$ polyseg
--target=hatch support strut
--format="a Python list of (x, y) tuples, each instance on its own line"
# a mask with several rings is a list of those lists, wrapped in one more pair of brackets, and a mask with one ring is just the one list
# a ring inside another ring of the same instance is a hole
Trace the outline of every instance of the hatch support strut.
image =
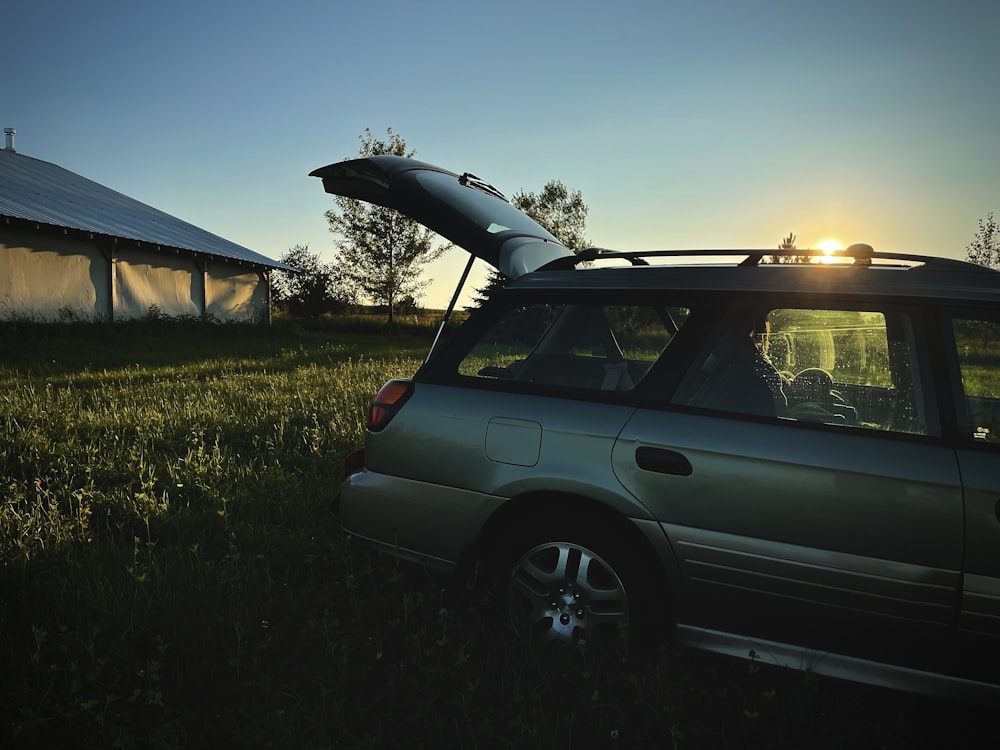
[(449, 320), (475, 260), (476, 256), (470, 253), (468, 261), (456, 287), (428, 353), (425, 362), (429, 360), (434, 351), (443, 332), (445, 327)]

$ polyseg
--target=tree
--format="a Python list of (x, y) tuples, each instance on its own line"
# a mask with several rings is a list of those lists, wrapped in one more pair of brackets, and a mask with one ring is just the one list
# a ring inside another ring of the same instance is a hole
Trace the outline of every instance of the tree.
[(985, 219), (980, 219), (978, 223), (978, 229), (974, 238), (967, 248), (967, 261), (1000, 270), (1000, 227), (994, 218), (993, 213), (989, 212)]
[(585, 237), (586, 219), (588, 207), (584, 204), (580, 190), (571, 192), (560, 180), (550, 180), (543, 188), (540, 194), (520, 191), (513, 196), (511, 203), (553, 234), (561, 243), (574, 252), (578, 252), (591, 244)]
[[(560, 180), (549, 180), (538, 194), (521, 190), (512, 197), (511, 203), (526, 214), (556, 237), (561, 243), (574, 252), (578, 252), (591, 244), (585, 235), (588, 208), (583, 201), (581, 191), (570, 191)], [(476, 290), (477, 296), (473, 305), (479, 307), (499, 289), (506, 285), (508, 279), (494, 268), (488, 278), (485, 286)]]
[[(451, 245), (437, 243), (437, 235), (395, 210), (340, 196), (334, 196), (338, 208), (327, 211), (325, 215), (331, 232), (338, 236), (338, 272), (345, 285), (387, 309), (387, 329), (390, 334), (394, 331), (394, 311), (400, 302), (408, 298), (414, 300), (427, 283), (419, 278), (424, 266), (440, 257)], [(376, 138), (368, 128), (361, 136), (360, 157), (385, 154), (412, 157), (416, 152), (407, 148), (404, 139), (389, 128), (385, 139)]]
[(778, 246), (778, 250), (792, 250), (796, 249), (796, 242), (797, 238), (794, 234), (790, 232), (788, 236), (784, 238)]
[(768, 256), (764, 260), (764, 262), (775, 263), (808, 263), (812, 262), (812, 258), (807, 255), (791, 254), (786, 254), (797, 249), (796, 243), (797, 239), (796, 235), (790, 231), (788, 236), (783, 238), (777, 247), (777, 249), (784, 252), (784, 254)]
[(297, 269), (298, 273), (279, 271), (274, 272), (273, 290), (276, 302), (287, 308), (290, 313), (298, 317), (316, 318), (325, 313), (336, 312), (353, 301), (349, 292), (339, 281), (335, 264), (321, 262), (319, 255), (309, 251), (308, 245), (294, 245), (279, 258), (282, 263)]

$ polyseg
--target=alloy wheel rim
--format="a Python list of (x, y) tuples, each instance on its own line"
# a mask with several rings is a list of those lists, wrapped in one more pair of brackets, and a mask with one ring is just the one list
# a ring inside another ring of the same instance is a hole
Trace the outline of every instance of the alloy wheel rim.
[(531, 549), (518, 560), (510, 574), (507, 590), (507, 601), (509, 617), (518, 633), (533, 640), (565, 642), (581, 645), (593, 641), (604, 643), (620, 638), (629, 622), (627, 593), (619, 576), (605, 559), (583, 546), (567, 542), (546, 542)]

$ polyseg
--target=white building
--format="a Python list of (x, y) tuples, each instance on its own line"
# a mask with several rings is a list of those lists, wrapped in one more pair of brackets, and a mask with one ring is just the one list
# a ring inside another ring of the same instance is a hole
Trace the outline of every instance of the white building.
[(75, 319), (113, 321), (146, 317), (153, 308), (163, 315), (204, 317), (221, 321), (270, 320), (270, 271), (288, 267), (53, 164), (16, 153), (13, 143), (14, 130), (5, 128), (6, 147), (0, 150), (0, 319), (23, 317), (35, 320)]

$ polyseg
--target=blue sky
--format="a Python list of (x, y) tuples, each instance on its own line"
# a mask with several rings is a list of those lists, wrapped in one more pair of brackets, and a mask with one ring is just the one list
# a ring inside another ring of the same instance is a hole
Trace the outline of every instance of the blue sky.
[[(506, 2), (367, 2), (316, 1), (175, 2), (13, 0), (5, 3), (0, 25), (3, 60), (0, 126), (17, 128), (17, 151), (64, 167), (275, 259), (298, 243), (332, 259), (333, 242), (322, 213), (333, 204), (309, 170), (356, 154), (362, 130), (399, 132), (419, 158), (459, 172), (472, 171), (510, 195), (520, 189), (536, 191), (553, 178), (580, 192), (589, 207), (588, 236), (597, 245), (627, 249), (675, 247), (773, 247), (791, 231), (801, 246), (865, 241), (880, 249), (961, 257), (987, 211), (1000, 212), (1000, 3), (995, 0), (880, 0), (828, 2), (777, 0)], [(444, 306), (464, 263), (464, 252), (455, 249), (432, 267), (425, 305)]]

